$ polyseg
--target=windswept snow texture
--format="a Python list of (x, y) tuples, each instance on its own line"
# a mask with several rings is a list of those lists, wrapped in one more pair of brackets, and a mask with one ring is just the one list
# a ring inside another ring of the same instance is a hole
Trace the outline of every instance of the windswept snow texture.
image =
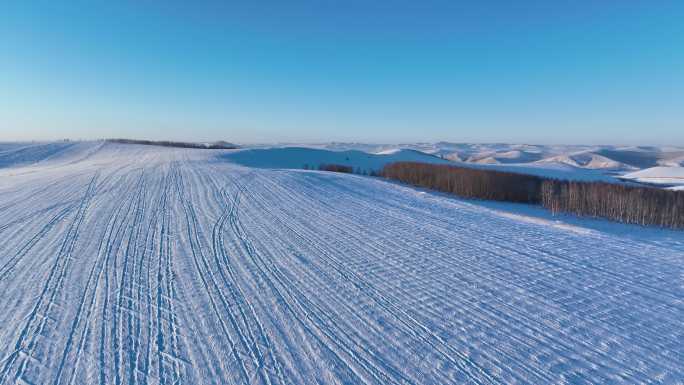
[(254, 169), (229, 163), (216, 151), (93, 143), (88, 157), (76, 156), (77, 161), (5, 168), (0, 176), (0, 384), (561, 384), (683, 383), (684, 379), (684, 241), (679, 233), (662, 231), (668, 242), (660, 242), (658, 232), (650, 230), (640, 239), (638, 226), (625, 233), (581, 228), (579, 224), (556, 226), (515, 213), (515, 205), (494, 207), (423, 192), (368, 177), (309, 171)]

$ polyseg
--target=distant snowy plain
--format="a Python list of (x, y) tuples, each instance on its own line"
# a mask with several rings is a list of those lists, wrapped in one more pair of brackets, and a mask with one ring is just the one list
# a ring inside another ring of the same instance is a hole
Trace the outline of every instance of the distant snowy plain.
[[(684, 233), (568, 217), (553, 217), (534, 206), (468, 201), (363, 176), (288, 169), (254, 152), (240, 163), (254, 162), (255, 168), (235, 163), (237, 151), (180, 149), (96, 142), (0, 144), (0, 384), (634, 384), (684, 384)], [(396, 158), (396, 151), (369, 157), (374, 165)]]

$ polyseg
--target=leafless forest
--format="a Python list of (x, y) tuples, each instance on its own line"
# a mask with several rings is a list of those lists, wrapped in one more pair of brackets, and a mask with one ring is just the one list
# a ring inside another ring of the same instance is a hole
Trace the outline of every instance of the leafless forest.
[(450, 193), (467, 198), (539, 204), (555, 213), (565, 212), (578, 215), (609, 219), (619, 222), (675, 228), (684, 228), (684, 192), (599, 182), (582, 182), (564, 181), (514, 173), (441, 165), (407, 162), (388, 164), (382, 171), (382, 176), (405, 183)]

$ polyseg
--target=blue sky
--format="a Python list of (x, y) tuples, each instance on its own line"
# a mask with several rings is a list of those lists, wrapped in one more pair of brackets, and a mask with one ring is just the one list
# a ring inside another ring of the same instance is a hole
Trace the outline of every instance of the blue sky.
[(462, 141), (547, 143), (684, 144), (684, 1), (462, 1), (347, 0), (231, 2), (227, 1), (6, 1), (0, 6), (0, 140), (121, 137), (184, 140), (226, 140), (240, 142), (315, 141)]

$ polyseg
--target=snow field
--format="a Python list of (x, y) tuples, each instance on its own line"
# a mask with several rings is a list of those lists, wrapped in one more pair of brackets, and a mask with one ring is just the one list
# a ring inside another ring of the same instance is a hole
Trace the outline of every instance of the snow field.
[(533, 384), (556, 383), (588, 384), (681, 383), (684, 379), (684, 240), (665, 243), (612, 232), (572, 231), (504, 215), (484, 206), (361, 176), (305, 171), (254, 169), (229, 163), (212, 151), (104, 144), (81, 160), (0, 170), (0, 343), (0, 384), (344, 384)]

